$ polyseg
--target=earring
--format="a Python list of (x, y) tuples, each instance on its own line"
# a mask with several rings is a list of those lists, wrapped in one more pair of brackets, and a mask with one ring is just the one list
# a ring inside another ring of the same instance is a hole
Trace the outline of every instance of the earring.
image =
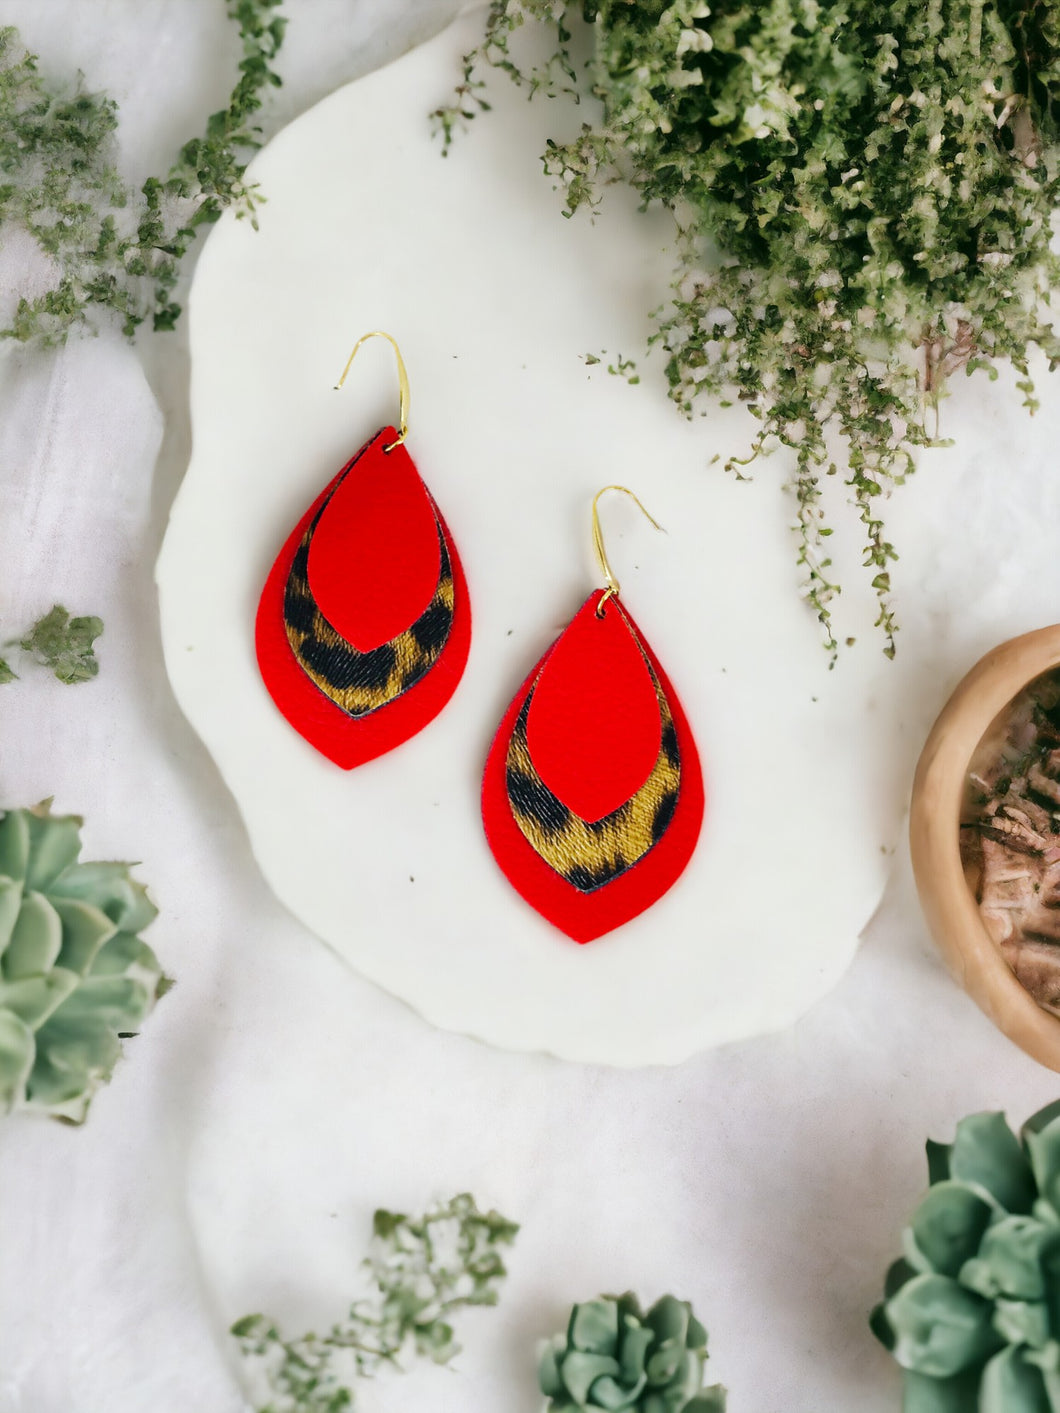
[(304, 739), (341, 768), (350, 769), (391, 750), (421, 730), (444, 708), (461, 679), (470, 647), (470, 608), (464, 575), (449, 531), (406, 449), (410, 395), (407, 373), (398, 345), (388, 333), (374, 331), (357, 340), (336, 389), (341, 388), (360, 346), (373, 337), (386, 338), (396, 354), (400, 396), (399, 429), (384, 427), (356, 453), (307, 510), (282, 547), (263, 588), (256, 619), (256, 652), (262, 679), (279, 710)]
[(627, 494), (657, 529), (661, 529), (630, 490), (611, 485), (597, 494), (592, 505), (592, 538), (606, 587), (593, 593), (524, 682), (498, 729), (485, 766), (482, 796), (483, 821), (490, 849), (512, 886), (545, 918), (577, 942), (586, 943), (632, 919), (657, 901), (677, 880), (694, 852), (703, 817), (704, 789), (698, 754), (688, 721), (664, 671), (619, 599), (619, 586), (607, 561), (597, 507), (606, 490)]

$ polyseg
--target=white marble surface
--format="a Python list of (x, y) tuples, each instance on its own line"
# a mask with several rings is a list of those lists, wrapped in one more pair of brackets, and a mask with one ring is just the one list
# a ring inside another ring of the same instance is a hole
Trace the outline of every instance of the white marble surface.
[[(838, 987), (792, 1030), (702, 1055), (676, 1068), (625, 1072), (505, 1053), (435, 1030), (354, 973), (289, 917), (262, 883), (234, 803), (174, 701), (163, 668), (151, 571), (170, 504), (188, 458), (186, 355), (181, 335), (128, 348), (111, 335), (47, 356), (5, 349), (0, 390), (0, 626), (15, 631), (57, 598), (107, 619), (99, 680), (70, 690), (36, 674), (0, 694), (2, 800), (16, 805), (54, 794), (58, 808), (84, 812), (90, 854), (138, 857), (163, 912), (150, 937), (178, 983), (81, 1131), (19, 1118), (0, 1126), (0, 1408), (6, 1413), (228, 1413), (244, 1405), (225, 1325), (252, 1308), (267, 1308), (298, 1328), (330, 1319), (362, 1251), (369, 1211), (380, 1202), (414, 1208), (464, 1186), (524, 1223), (502, 1306), (465, 1323), (459, 1373), (425, 1370), (373, 1386), (364, 1409), (534, 1410), (532, 1347), (576, 1297), (632, 1285), (649, 1298), (668, 1287), (692, 1299), (711, 1331), (714, 1376), (729, 1383), (733, 1413), (884, 1413), (897, 1407), (898, 1376), (864, 1326), (904, 1216), (924, 1183), (923, 1137), (946, 1138), (963, 1112), (1002, 1107), (1017, 1120), (1057, 1095), (1058, 1083), (998, 1036), (943, 972), (925, 936), (903, 859), (854, 964)], [(905, 555), (895, 574), (905, 623), (891, 788), (904, 795), (919, 740), (946, 694), (974, 657), (1000, 638), (1056, 617), (1060, 576), (1053, 540), (1060, 494), (1053, 466), (1060, 407), (1052, 384), (1032, 424), (1006, 382), (960, 386), (944, 410), (957, 449), (933, 454), (891, 505), (890, 522)], [(80, 67), (119, 96), (127, 113), (129, 171), (152, 167), (225, 91), (225, 33), (212, 4), (3, 0), (0, 21), (18, 23), (49, 64)], [(296, 1), (283, 117), (435, 26), (445, 5)], [(5, 284), (19, 252), (2, 252)]]
[[(613, 1065), (680, 1062), (709, 1046), (781, 1028), (805, 1013), (842, 975), (884, 888), (905, 802), (889, 781), (908, 669), (887, 663), (874, 636), (872, 596), (853, 593), (843, 630), (859, 640), (842, 672), (831, 671), (814, 619), (794, 591), (789, 507), (769, 475), (746, 484), (704, 468), (749, 434), (743, 410), (692, 423), (674, 414), (658, 360), (644, 364), (636, 387), (585, 361), (587, 349), (642, 350), (673, 262), (666, 219), (646, 220), (631, 193), (611, 193), (596, 223), (559, 219), (558, 199), (538, 177), (548, 135), (583, 119), (573, 103), (532, 104), (502, 76), (488, 81), (489, 114), (443, 158), (424, 114), (445, 92), (483, 23), (476, 13), (394, 63), (340, 90), (282, 131), (250, 169), (268, 199), (256, 231), (234, 217), (219, 222), (199, 263), (189, 303), (193, 456), (172, 511), (158, 566), (163, 649), (176, 694), (237, 800), (264, 876), (293, 913), (361, 971), (436, 1023), (500, 1046)], [(487, 848), (480, 816), (481, 773), (488, 745), (517, 685), (600, 578), (590, 552), (590, 505), (600, 486), (627, 482), (669, 530), (657, 536), (628, 502), (601, 505), (602, 524), (627, 605), (673, 681), (700, 744), (709, 803), (698, 849), (678, 884), (638, 919), (579, 949), (515, 895)], [(256, 667), (251, 623), (270, 559), (321, 486), (397, 408), (392, 351), (379, 343), (361, 353), (339, 398), (332, 385), (356, 336), (379, 326), (398, 335), (414, 386), (409, 447), (446, 516), (468, 578), (474, 634), (467, 671), (448, 709), (404, 747), (347, 775), (306, 744), (275, 708)], [(513, 252), (525, 253), (521, 278), (512, 279)]]

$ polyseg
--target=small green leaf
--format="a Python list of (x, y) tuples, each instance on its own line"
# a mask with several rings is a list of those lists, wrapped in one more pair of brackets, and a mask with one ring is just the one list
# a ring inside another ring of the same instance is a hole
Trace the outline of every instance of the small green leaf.
[(62, 944), (57, 961), (59, 965), (81, 975), (88, 971), (101, 948), (117, 931), (116, 926), (99, 907), (87, 902), (58, 898), (52, 892), (52, 904), (61, 921), (62, 929)]
[[(1040, 1195), (1050, 1204), (1054, 1212), (1060, 1213), (1060, 1115), (1043, 1110), (1043, 1115), (1035, 1117), (1042, 1120), (1040, 1126), (1032, 1127), (1034, 1120), (1024, 1129), (1024, 1140)], [(1047, 1119), (1043, 1117), (1046, 1113), (1050, 1113)]]
[(569, 1342), (575, 1350), (612, 1355), (616, 1350), (618, 1338), (618, 1308), (613, 1302), (601, 1300), (575, 1305), (572, 1310), (568, 1333)]
[(80, 1013), (64, 1019), (64, 1012), (76, 996), (76, 991), (45, 1023), (36, 1035), (37, 1058), (26, 1088), (28, 1102), (37, 1106), (60, 1112), (71, 1102), (76, 1108), (67, 1116), (79, 1120), (83, 1118), (95, 1089), (109, 1078), (121, 1054), (120, 1040), (105, 1020), (80, 1007)]
[(991, 1326), (992, 1308), (990, 1303), (966, 1290), (955, 1281), (940, 1275), (924, 1274), (904, 1285), (886, 1305), (886, 1317), (895, 1335), (894, 1356), (903, 1367), (937, 1378), (950, 1378), (988, 1357), (1000, 1346), (1001, 1340)]
[(21, 810), (11, 810), (0, 816), (0, 876), (20, 881), (25, 877), (30, 850), (29, 813)]
[(37, 1030), (70, 994), (78, 984), (78, 974), (55, 967), (47, 975), (33, 976), (10, 982), (0, 982), (0, 1011), (8, 1011), (19, 1018), (32, 1030)]
[(619, 1374), (619, 1363), (610, 1355), (585, 1352), (576, 1348), (568, 1352), (561, 1361), (560, 1370), (565, 1388), (576, 1404), (584, 1405), (588, 1398), (589, 1391), (596, 1380), (605, 1376)]
[(1002, 1219), (986, 1231), (975, 1259), (967, 1263), (960, 1273), (961, 1282), (990, 1299), (1002, 1295), (1021, 1300), (1041, 1300), (1046, 1292), (1041, 1264), (1043, 1250), (1047, 1244), (1056, 1240), (1057, 1231), (1030, 1217), (1014, 1216)]
[(1009, 1348), (1002, 1351), (989, 1361), (983, 1370), (978, 1407), (979, 1413), (1053, 1413), (1041, 1372), (1026, 1362), (1019, 1348)]
[(910, 1229), (912, 1239), (907, 1254), (912, 1265), (956, 1277), (964, 1264), (977, 1254), (984, 1233), (993, 1215), (993, 1206), (972, 1189), (954, 1180), (932, 1186), (914, 1214)]
[(13, 981), (45, 973), (57, 962), (62, 944), (62, 923), (54, 907), (42, 894), (28, 891), (23, 898), (20, 911), (9, 942), (3, 954), (2, 965), (4, 980)]
[(157, 915), (157, 909), (149, 899), (146, 888), (131, 875), (129, 863), (91, 861), (68, 867), (48, 890), (54, 898), (87, 901), (101, 909), (118, 928), (128, 932), (139, 932), (151, 923)]
[(1043, 1302), (1012, 1300), (1001, 1297), (995, 1301), (994, 1314), (994, 1328), (1009, 1344), (1026, 1346), (1039, 1349), (1045, 1346), (1051, 1336), (1048, 1309)]
[(726, 1413), (727, 1403), (727, 1394), (725, 1388), (721, 1385), (714, 1385), (703, 1390), (685, 1406), (683, 1413)]
[(25, 651), (30, 652), (41, 665), (48, 667), (62, 683), (75, 684), (90, 680), (98, 674), (99, 667), (92, 645), (103, 631), (103, 621), (97, 617), (71, 617), (64, 607), (57, 604), (37, 622), (19, 644)]
[(0, 968), (2, 968), (2, 958), (12, 936), (21, 908), (23, 890), (22, 883), (0, 873)]
[(1034, 1196), (1034, 1179), (1022, 1147), (1001, 1113), (982, 1113), (967, 1117), (958, 1124), (954, 1143), (949, 1151), (949, 1177), (982, 1188), (1010, 1213), (1029, 1212)]
[(542, 1349), (538, 1365), (538, 1378), (540, 1391), (549, 1399), (558, 1399), (565, 1393), (557, 1357), (565, 1350), (565, 1340), (560, 1336), (546, 1343)]
[(33, 1068), (35, 1053), (34, 1037), (26, 1023), (12, 1012), (0, 1009), (0, 1113), (7, 1113), (21, 1100), (27, 1079)]
[(24, 882), (27, 890), (50, 891), (57, 880), (77, 859), (80, 851), (80, 835), (81, 819), (75, 816), (52, 816), (46, 804), (35, 810), (20, 811), (28, 831), (29, 856), (25, 864)]
[(18, 679), (18, 675), (13, 670), (5, 658), (0, 658), (0, 685), (4, 685)]
[(977, 1369), (952, 1379), (938, 1379), (908, 1370), (903, 1370), (903, 1388), (902, 1413), (974, 1413), (978, 1406), (979, 1373)]

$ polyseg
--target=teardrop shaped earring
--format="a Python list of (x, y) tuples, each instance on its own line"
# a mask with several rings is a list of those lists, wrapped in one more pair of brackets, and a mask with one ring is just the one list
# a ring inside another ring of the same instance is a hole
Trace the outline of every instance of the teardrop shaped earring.
[(394, 347), (399, 381), (400, 428), (385, 426), (366, 442), (315, 500), (289, 536), (272, 567), (260, 599), (256, 623), (256, 650), (261, 676), (278, 709), (307, 742), (343, 769), (350, 769), (395, 748), (427, 725), (444, 708), (461, 679), (470, 647), (470, 607), (462, 568), (448, 529), (406, 449), (410, 395), (406, 368), (395, 339), (378, 329), (358, 339), (336, 387), (341, 388), (358, 351), (369, 338), (384, 338)]
[(608, 485), (592, 502), (592, 541), (606, 587), (591, 594), (565, 630), (527, 677), (500, 725), (486, 762), (482, 795), (483, 820), (490, 848), (510, 883), (542, 916), (577, 942), (585, 943), (627, 922), (652, 905), (676, 882), (695, 850), (704, 812), (703, 778), (695, 742), (683, 709), (664, 671), (619, 599), (620, 586), (608, 565), (597, 505), (607, 490), (627, 494), (657, 529), (661, 529), (630, 490)]

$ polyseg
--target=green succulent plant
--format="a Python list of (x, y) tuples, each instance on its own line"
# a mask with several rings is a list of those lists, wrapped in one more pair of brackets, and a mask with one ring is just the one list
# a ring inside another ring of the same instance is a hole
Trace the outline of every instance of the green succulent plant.
[(53, 816), (46, 804), (34, 810), (12, 810), (0, 815), (0, 1114), (27, 1107), (72, 1122), (82, 1122), (96, 1090), (109, 1079), (122, 1051), (121, 1039), (134, 1033), (169, 985), (153, 952), (137, 935), (158, 913), (125, 862), (79, 862), (81, 819), (71, 816)]
[(573, 1307), (565, 1335), (557, 1335), (543, 1350), (539, 1366), (539, 1384), (553, 1413), (571, 1413), (575, 1410), (636, 1410), (640, 1413), (724, 1413), (727, 1395), (721, 1386), (703, 1387), (707, 1350), (707, 1332), (694, 1315), (690, 1304), (667, 1294), (644, 1313), (633, 1293), (616, 1297), (607, 1295)]
[(904, 1369), (904, 1413), (1051, 1413), (1060, 1408), (1060, 1101), (1031, 1117), (1018, 1140), (1000, 1113), (975, 1114), (959, 1122), (953, 1144), (927, 1143), (930, 1186), (904, 1234), (904, 1256), (888, 1271), (884, 1300), (871, 1315), (872, 1329)]

